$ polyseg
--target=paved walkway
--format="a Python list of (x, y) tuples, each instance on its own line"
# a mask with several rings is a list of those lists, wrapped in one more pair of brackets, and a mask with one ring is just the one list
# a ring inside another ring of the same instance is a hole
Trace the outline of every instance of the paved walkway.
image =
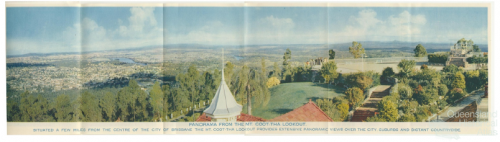
[(475, 101), (479, 103), (481, 99), (481, 98), (484, 94), (484, 91), (477, 91), (465, 98), (463, 100), (452, 106), (450, 106), (439, 114), (436, 116), (439, 116), (439, 120), (437, 120), (437, 117), (432, 117), (430, 120), (434, 122), (443, 122), (450, 118), (448, 113), (450, 110), (450, 116), (452, 115), (451, 113), (454, 112), (458, 112), (464, 108), (468, 105)]
[(368, 99), (364, 101), (363, 105), (357, 108), (354, 113), (352, 119), (351, 117), (351, 122), (360, 122), (364, 121), (369, 117), (371, 117), (375, 115), (378, 110), (378, 104), (382, 99), (384, 97), (390, 94), (390, 90), (391, 86), (389, 85), (378, 85), (372, 93), (372, 95)]

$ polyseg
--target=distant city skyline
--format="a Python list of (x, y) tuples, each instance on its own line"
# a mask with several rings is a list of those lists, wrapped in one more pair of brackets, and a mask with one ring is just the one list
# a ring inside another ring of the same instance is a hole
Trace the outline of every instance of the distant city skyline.
[(443, 43), (451, 43), (461, 38), (471, 39), (477, 44), (487, 44), (488, 37), (487, 8), (437, 7), (330, 7), (80, 7), (7, 7), (7, 55), (18, 55), (32, 53), (77, 52), (122, 49), (173, 44), (231, 45), (290, 44), (335, 44), (356, 41), (389, 41)]

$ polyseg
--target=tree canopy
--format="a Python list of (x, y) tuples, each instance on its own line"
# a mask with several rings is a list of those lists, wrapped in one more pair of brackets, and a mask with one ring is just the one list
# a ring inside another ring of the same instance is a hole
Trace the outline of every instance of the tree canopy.
[(397, 105), (390, 100), (386, 100), (388, 101), (381, 101), (380, 104), (381, 105), (380, 113), (379, 117), (386, 120), (388, 122), (395, 122), (398, 118), (399, 117), (398, 112)]
[(360, 88), (356, 87), (354, 87), (347, 89), (345, 92), (346, 98), (348, 101), (350, 106), (354, 106), (361, 102), (364, 98), (364, 96), (363, 92)]
[(108, 92), (101, 98), (100, 102), (100, 106), (102, 109), (104, 113), (107, 117), (109, 122), (112, 122), (114, 120), (113, 117), (115, 113), (116, 107), (116, 97), (113, 93), (109, 92)]
[(427, 55), (427, 51), (426, 51), (425, 47), (420, 44), (418, 44), (414, 50), (415, 57), (423, 57)]
[(334, 61), (330, 61), (323, 64), (320, 70), (321, 75), (325, 80), (325, 82), (329, 82), (328, 83), (332, 81), (338, 77), (337, 68), (336, 63)]
[(329, 59), (333, 60), (335, 57), (335, 51), (332, 49), (330, 49), (329, 52)]
[(261, 72), (254, 69), (251, 69), (245, 65), (244, 65), (238, 74), (238, 78), (236, 81), (236, 90), (235, 92), (236, 98), (243, 102), (246, 100), (247, 104), (247, 113), (251, 115), (252, 103), (252, 99), (254, 96), (255, 100), (253, 102), (257, 106), (261, 106), (259, 105), (266, 106), (270, 99), (270, 93), (267, 86), (267, 76), (264, 75), (263, 76)]
[(150, 102), (153, 112), (153, 119), (156, 120), (161, 119), (162, 117), (163, 106), (164, 100), (164, 94), (161, 89), (159, 82), (156, 82), (153, 86), (151, 91), (150, 92)]
[(409, 77), (411, 74), (413, 70), (413, 68), (416, 64), (417, 63), (413, 60), (408, 60), (404, 59), (398, 64), (398, 68), (400, 69), (400, 75), (404, 77)]
[(283, 56), (283, 61), (284, 59), (283, 64), (283, 66), (285, 66), (289, 65), (289, 61), (291, 58), (291, 54), (292, 56), (291, 50), (288, 48), (287, 48)]
[(355, 57), (353, 58), (358, 58), (362, 56), (362, 54), (366, 53), (365, 52), (365, 50), (362, 46), (362, 44), (355, 41), (353, 41), (352, 44), (353, 45), (349, 47), (349, 52)]
[(462, 73), (458, 72), (456, 73), (455, 74), (454, 80), (453, 82), (451, 86), (453, 87), (451, 88), (456, 88), (465, 89), (466, 87), (464, 76)]
[(56, 118), (58, 122), (68, 122), (72, 120), (73, 107), (70, 100), (68, 95), (62, 94), (64, 95), (60, 95), (56, 98), (56, 102), (55, 111), (56, 109), (55, 118)]

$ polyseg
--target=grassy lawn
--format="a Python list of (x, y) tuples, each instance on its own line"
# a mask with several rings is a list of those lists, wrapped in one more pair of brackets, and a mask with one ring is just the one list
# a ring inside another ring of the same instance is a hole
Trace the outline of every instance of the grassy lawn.
[[(305, 104), (311, 99), (314, 101), (317, 99), (326, 98), (332, 98), (338, 96), (342, 96), (345, 89), (335, 86), (331, 85), (314, 83), (308, 82), (301, 82), (297, 83), (284, 83), (269, 89), (271, 93), (271, 98), (267, 106), (253, 107), (252, 110), (252, 115), (266, 119), (271, 119), (286, 113)], [(243, 109), (243, 113), (247, 113), (246, 110), (246, 103)]]

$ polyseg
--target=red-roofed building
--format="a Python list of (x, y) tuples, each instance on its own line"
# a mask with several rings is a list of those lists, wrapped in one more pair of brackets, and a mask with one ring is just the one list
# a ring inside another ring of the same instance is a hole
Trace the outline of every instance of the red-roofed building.
[(333, 121), (330, 117), (321, 110), (315, 103), (310, 100), (309, 101), (309, 102), (304, 105), (289, 112), (283, 115), (277, 117), (270, 120), (268, 121), (289, 121), (308, 122), (329, 122)]

